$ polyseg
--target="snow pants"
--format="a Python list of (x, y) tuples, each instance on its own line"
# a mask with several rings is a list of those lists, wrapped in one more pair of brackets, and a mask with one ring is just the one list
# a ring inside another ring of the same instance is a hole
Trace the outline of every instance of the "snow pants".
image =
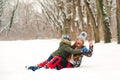
[(49, 62), (50, 62), (53, 57), (53, 56), (50, 55), (47, 60), (46, 60), (41, 63), (37, 64), (37, 66), (42, 67), (43, 67)]
[(52, 69), (56, 69), (59, 70), (63, 68), (72, 68), (74, 66), (72, 64), (65, 59), (59, 56), (56, 56), (50, 60), (51, 61), (47, 63), (46, 66), (47, 67)]

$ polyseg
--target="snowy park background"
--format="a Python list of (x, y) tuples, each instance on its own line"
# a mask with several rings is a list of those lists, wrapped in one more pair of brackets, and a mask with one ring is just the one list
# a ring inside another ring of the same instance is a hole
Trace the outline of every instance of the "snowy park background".
[[(21, 40), (15, 41), (0, 41), (0, 80), (120, 80), (120, 45), (117, 44), (117, 42), (108, 43), (106, 44), (101, 42), (99, 43), (94, 44), (94, 49), (93, 56), (89, 58), (90, 57), (84, 57), (82, 62), (81, 67), (75, 68), (69, 68), (60, 70), (60, 71), (52, 69), (46, 69), (42, 68), (34, 72), (32, 71), (26, 70), (25, 67), (27, 65), (35, 65), (43, 61), (55, 50), (56, 50), (59, 44), (60, 40), (56, 39), (49, 39), (47, 40), (43, 39), (39, 40), (29, 40), (19, 41)], [(86, 40), (85, 44), (88, 48), (88, 43)]]
[[(120, 80), (120, 0), (0, 0), (0, 80)], [(81, 67), (75, 68), (68, 68), (60, 70), (60, 71), (52, 69), (45, 69), (43, 68), (34, 72), (26, 69), (24, 66), (35, 65), (43, 61), (48, 58), (51, 53), (58, 48), (60, 40), (62, 34), (68, 34), (72, 40), (76, 40), (76, 39), (83, 30), (88, 34), (85, 44), (88, 48), (88, 42), (86, 41), (93, 40), (94, 42), (94, 51), (92, 57), (84, 57), (82, 62)]]

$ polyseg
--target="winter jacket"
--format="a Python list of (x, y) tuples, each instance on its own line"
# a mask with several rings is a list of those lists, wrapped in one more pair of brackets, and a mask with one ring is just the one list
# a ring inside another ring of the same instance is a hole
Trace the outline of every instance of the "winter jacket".
[(73, 50), (75, 49), (71, 48), (71, 45), (67, 43), (63, 40), (60, 42), (59, 48), (55, 51), (52, 53), (53, 58), (55, 56), (59, 56), (65, 59), (72, 54), (81, 54), (81, 50), (80, 49), (78, 50)]

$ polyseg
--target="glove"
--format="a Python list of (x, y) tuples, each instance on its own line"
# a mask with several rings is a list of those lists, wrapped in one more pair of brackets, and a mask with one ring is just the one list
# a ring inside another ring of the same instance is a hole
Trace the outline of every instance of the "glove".
[(93, 46), (93, 42), (91, 41), (89, 41), (89, 46)]
[(81, 49), (81, 52), (84, 53), (88, 52), (88, 49), (85, 47)]
[(93, 42), (91, 41), (89, 41), (89, 48), (90, 52), (93, 52)]

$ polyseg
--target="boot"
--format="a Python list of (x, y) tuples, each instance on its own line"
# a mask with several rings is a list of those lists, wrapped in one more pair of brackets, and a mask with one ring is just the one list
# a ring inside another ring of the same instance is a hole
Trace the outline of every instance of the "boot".
[(35, 71), (41, 68), (37, 66), (30, 66), (26, 69), (30, 70)]

